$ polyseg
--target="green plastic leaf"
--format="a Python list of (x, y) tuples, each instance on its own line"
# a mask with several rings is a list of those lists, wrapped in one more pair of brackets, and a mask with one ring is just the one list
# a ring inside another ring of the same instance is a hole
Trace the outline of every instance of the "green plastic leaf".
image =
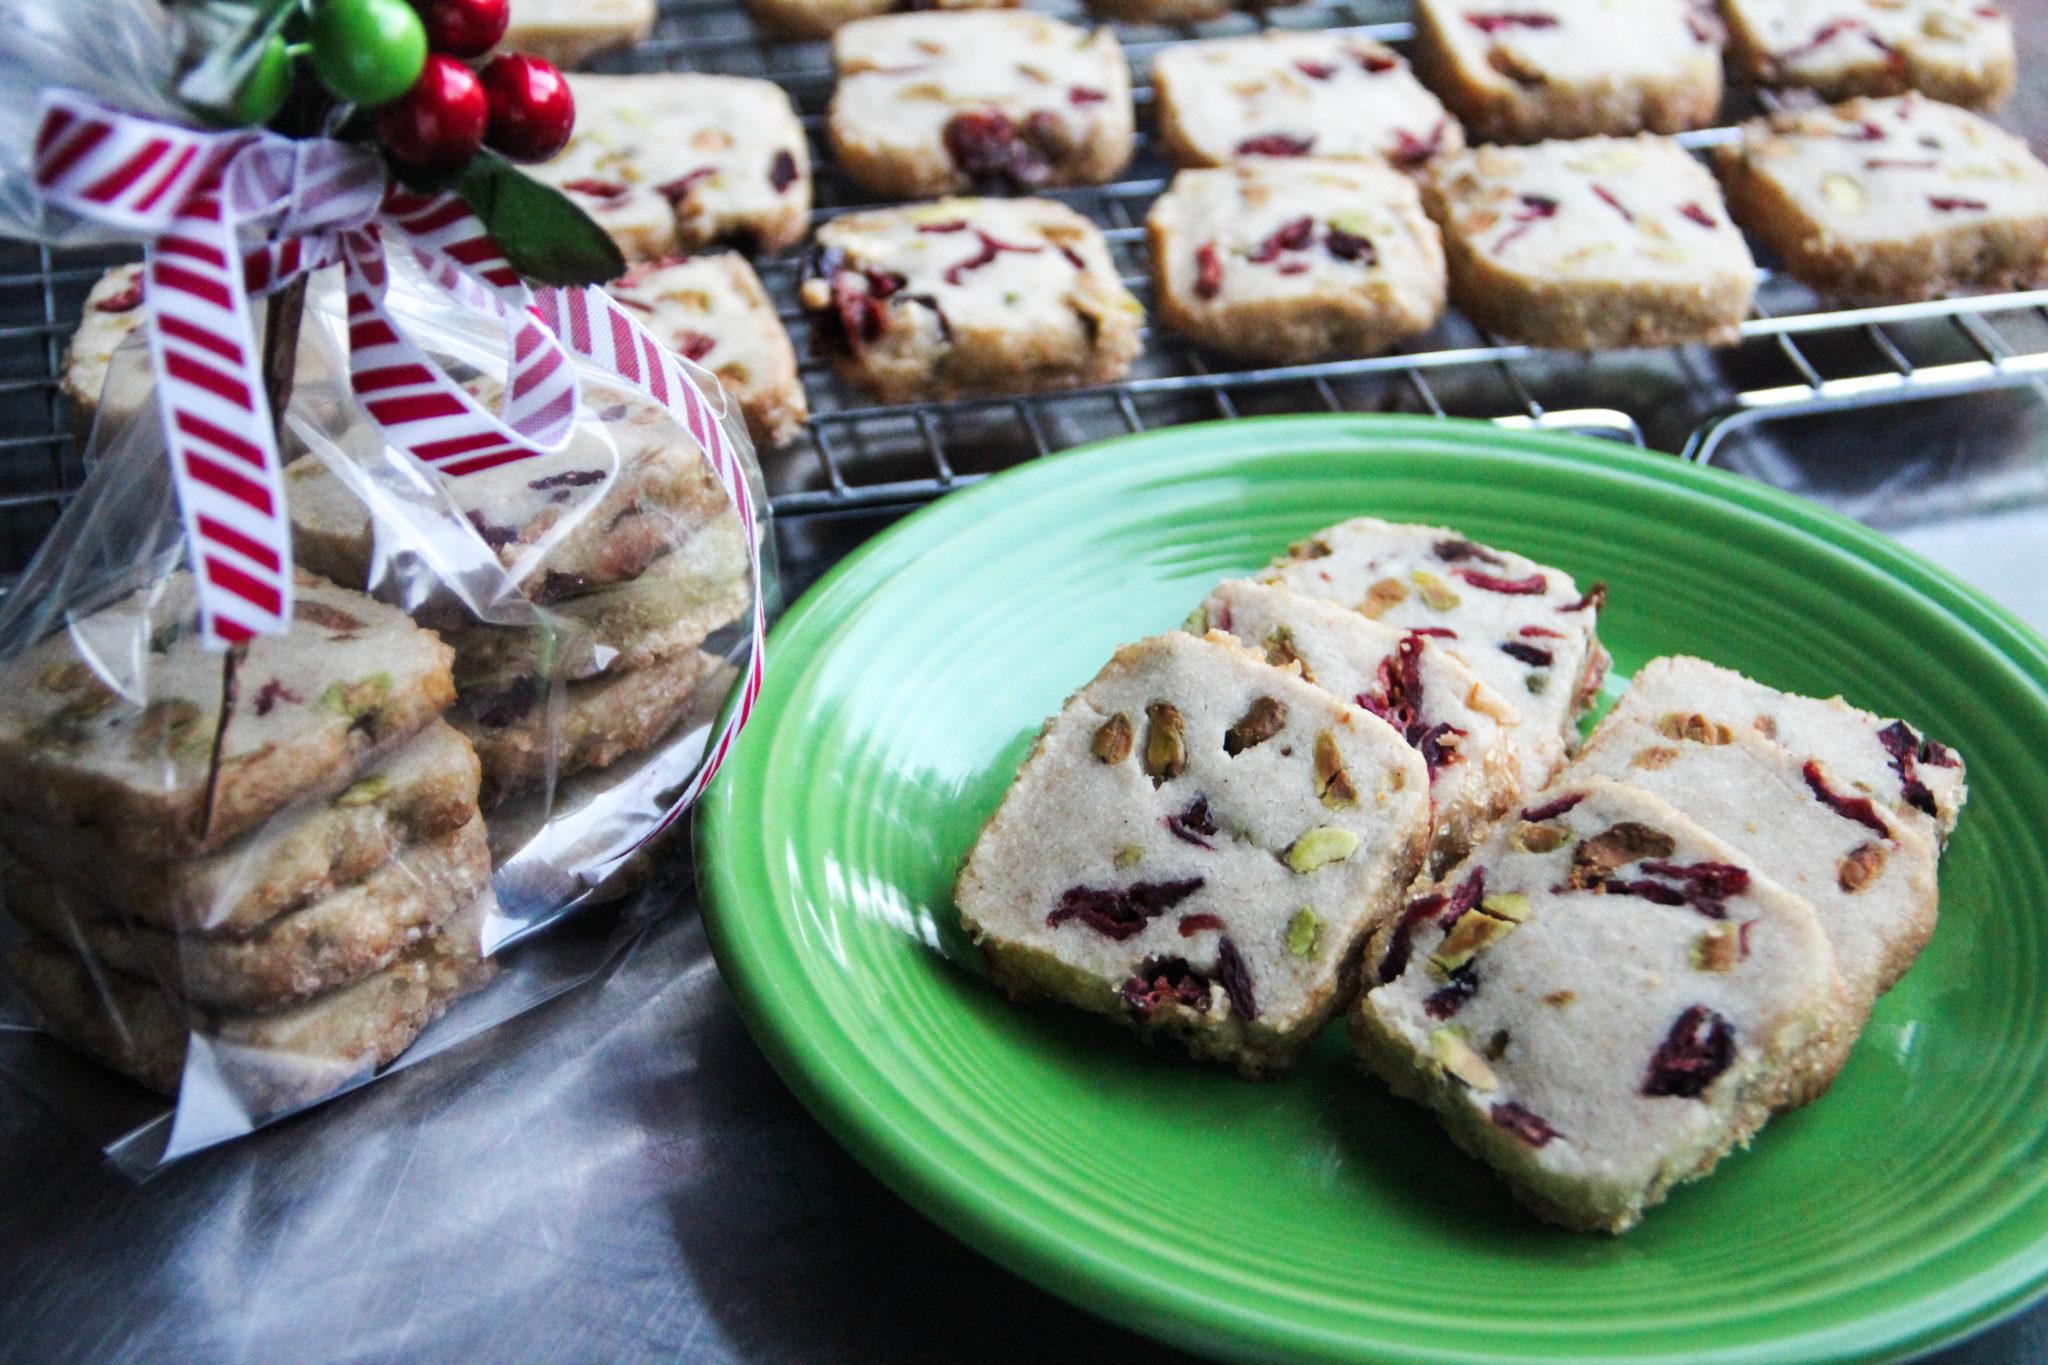
[(471, 206), (515, 270), (532, 283), (559, 286), (599, 285), (624, 273), (626, 262), (611, 237), (565, 194), (532, 178), (501, 157), (485, 152), (471, 161), (453, 180), (452, 188)]

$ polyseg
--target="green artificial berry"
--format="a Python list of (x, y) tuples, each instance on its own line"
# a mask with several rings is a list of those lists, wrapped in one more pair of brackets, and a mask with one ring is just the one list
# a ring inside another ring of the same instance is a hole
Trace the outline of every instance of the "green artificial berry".
[(238, 126), (248, 126), (268, 123), (284, 106), (292, 88), (292, 60), (282, 36), (273, 35), (264, 46), (235, 96), (229, 111), (233, 123)]
[(382, 106), (406, 94), (418, 80), (428, 55), (427, 33), (416, 11), (404, 0), (323, 0), (313, 17), (310, 34), (312, 65), (323, 83), (339, 98), (366, 107)]

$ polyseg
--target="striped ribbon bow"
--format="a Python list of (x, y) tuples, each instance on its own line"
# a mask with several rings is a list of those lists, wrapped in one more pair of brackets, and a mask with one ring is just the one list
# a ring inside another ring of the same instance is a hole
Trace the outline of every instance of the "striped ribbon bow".
[[(322, 266), (339, 263), (345, 271), (352, 389), (389, 441), (449, 478), (564, 448), (574, 431), (578, 386), (571, 354), (595, 363), (669, 411), (699, 441), (745, 527), (755, 590), (750, 654), (739, 702), (674, 811), (694, 801), (729, 750), (758, 695), (766, 629), (755, 514), (743, 470), (718, 417), (681, 361), (599, 288), (530, 289), (458, 196), (413, 194), (394, 183), (372, 149), (325, 139), (289, 139), (264, 131), (207, 132), (114, 111), (75, 91), (44, 91), (32, 172), (49, 203), (145, 240), (149, 339), (158, 403), (197, 588), (203, 638), (213, 649), (287, 629), (291, 618), (290, 532), (279, 460), (248, 301)], [(399, 244), (458, 304), (503, 326), (510, 358), (501, 417), (477, 402), (386, 312), (386, 243)]]

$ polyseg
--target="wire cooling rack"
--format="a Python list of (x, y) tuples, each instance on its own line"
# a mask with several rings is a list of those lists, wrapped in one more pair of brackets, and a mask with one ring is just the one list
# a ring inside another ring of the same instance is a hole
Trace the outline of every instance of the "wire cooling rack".
[[(1015, 464), (1087, 441), (1198, 420), (1308, 411), (1409, 413), (1481, 418), (1512, 426), (1591, 432), (1706, 462), (1745, 429), (1773, 419), (2034, 383), (2048, 373), (2048, 291), (1849, 310), (1835, 309), (1766, 265), (1755, 308), (1735, 346), (1585, 355), (1506, 344), (1455, 315), (1384, 357), (1248, 370), (1153, 327), (1130, 378), (1115, 385), (1049, 394), (895, 406), (870, 405), (809, 353), (808, 325), (796, 301), (798, 257), (794, 253), (755, 262), (798, 347), (813, 420), (796, 442), (762, 456), (775, 512), (790, 521), (914, 506)], [(91, 283), (121, 252), (74, 253), (0, 244), (0, 573), (19, 570), (83, 476), (69, 414), (58, 390), (60, 354)], [(1193, 29), (1117, 26), (1134, 69), (1140, 132), (1129, 178), (1102, 187), (1052, 192), (1101, 226), (1126, 284), (1149, 306), (1150, 286), (1142, 219), (1172, 173), (1148, 139), (1151, 59), (1169, 43), (1273, 28), (1346, 30), (1401, 46), (1411, 37), (1407, 0), (1313, 0), (1297, 7), (1238, 14)], [(787, 88), (812, 139), (819, 220), (873, 202), (833, 167), (822, 129), (833, 80), (828, 44), (763, 42), (735, 0), (667, 0), (649, 40), (596, 64), (606, 71), (697, 70), (772, 78)], [(1680, 141), (1702, 150), (1734, 135), (1727, 127), (1687, 135)], [(1072, 0), (1033, 3), (1076, 22), (1089, 22)], [(1730, 114), (1750, 112), (1754, 96), (1735, 91)]]

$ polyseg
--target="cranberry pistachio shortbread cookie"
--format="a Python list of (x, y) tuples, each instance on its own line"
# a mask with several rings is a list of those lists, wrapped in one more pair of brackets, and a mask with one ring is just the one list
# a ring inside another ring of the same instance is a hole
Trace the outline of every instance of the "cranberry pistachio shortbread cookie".
[(1424, 635), (1467, 667), (1520, 713), (1513, 733), (1524, 791), (1541, 787), (1565, 760), (1568, 734), (1603, 682), (1610, 660), (1596, 637), (1597, 615), (1606, 591), (1601, 584), (1582, 594), (1569, 575), (1514, 554), (1474, 543), (1449, 529), (1358, 518), (1322, 531), (1295, 545), (1258, 576), (1261, 582), (1282, 584), (1308, 596), (1330, 600), (1384, 624)]
[(1965, 765), (1958, 752), (1918, 732), (1904, 721), (1884, 718), (1848, 704), (1839, 696), (1823, 700), (1783, 692), (1697, 658), (1674, 656), (1652, 660), (1635, 674), (1628, 689), (1590, 737), (1596, 743), (1610, 731), (1640, 720), (1664, 731), (1687, 728), (1702, 722), (1753, 731), (1805, 758), (1816, 758), (1849, 786), (1839, 794), (1849, 802), (1868, 796), (1905, 823), (1917, 824), (1943, 845), (1952, 833), (1968, 795)]
[(1811, 903), (1829, 940), (1846, 988), (1844, 1016), (1833, 1026), (1834, 1057), (1817, 1066), (1812, 1080), (1823, 1088), (1845, 1058), (1875, 1002), (1911, 965), (1933, 932), (1938, 911), (1937, 848), (1927, 832), (1880, 811), (1816, 758), (1800, 756), (1749, 731), (1693, 714), (1668, 717), (1653, 725), (1641, 717), (1601, 731), (1559, 779), (1561, 786), (1591, 775), (1608, 777), (1663, 797), (1708, 831), (1745, 851), (1770, 878)]
[(1299, 363), (1325, 358), (1371, 354), (1433, 326), (1444, 308), (1444, 261), (1438, 230), (1422, 211), (1419, 194), (1409, 176), (1370, 162), (1253, 158), (1224, 168), (1181, 171), (1146, 217), (1155, 300), (1166, 325), (1208, 346), (1272, 363)]
[(2012, 24), (1999, 7), (1985, 0), (1720, 0), (1728, 25), (1731, 66), (1745, 79), (1756, 84), (1809, 88), (1832, 101), (1860, 95), (1890, 95), (1914, 89), (1953, 104), (1985, 109), (2004, 100), (2016, 81), (2016, 58)]
[(121, 909), (9, 860), (1, 877), (8, 911), (23, 922), (84, 950), (108, 968), (155, 980), (180, 998), (213, 1008), (253, 1011), (281, 1008), (346, 985), (389, 966), (443, 922), (475, 901), (490, 886), (490, 855), (482, 819), (474, 818), (460, 830), (436, 840), (407, 846), (361, 880), (278, 917), (244, 935), (183, 935), (132, 922)]
[(1499, 1170), (1521, 1202), (1546, 1219), (1579, 1230), (1625, 1232), (1676, 1183), (1703, 1175), (1798, 1092), (1841, 992), (1828, 942), (1810, 905), (1772, 882), (1753, 862), (1657, 797), (1598, 777), (1554, 788), (1375, 936), (1367, 952), (1369, 988), (1350, 1019), (1354, 1047), (1395, 1092), (1435, 1108), (1457, 1145)]
[(641, 315), (643, 321), (668, 348), (711, 371), (739, 404), (751, 439), (760, 449), (770, 449), (792, 440), (808, 417), (807, 401), (800, 382), (796, 356), (787, 333), (755, 270), (738, 253), (724, 252), (691, 258), (670, 257), (636, 266), (605, 288), (614, 298)]
[(2021, 140), (1964, 111), (1915, 94), (1893, 99), (1858, 99), (1831, 109), (1791, 111), (1747, 124), (1739, 145), (1720, 149), (1718, 164), (1732, 214), (1780, 257), (1793, 275), (1817, 290), (1856, 303), (1945, 297), (1961, 291), (2031, 288), (2048, 282), (2048, 170)]
[(746, 7), (756, 24), (773, 36), (785, 39), (819, 39), (828, 37), (850, 22), (884, 15), (900, 9), (951, 10), (994, 8), (1018, 8), (1022, 0), (926, 0), (911, 6), (900, 0), (746, 0)]
[(1240, 157), (1269, 156), (1383, 160), (1403, 170), (1414, 170), (1464, 146), (1463, 130), (1393, 51), (1370, 39), (1315, 32), (1270, 31), (1259, 35), (1170, 45), (1155, 58), (1152, 75), (1160, 137), (1175, 164), (1184, 167), (1222, 166)]
[(1344, 607), (1279, 586), (1229, 579), (1216, 588), (1190, 618), (1189, 631), (1215, 630), (1230, 634), (1277, 666), (1297, 668), (1303, 679), (1386, 720), (1421, 755), (1428, 771), (1432, 804), (1432, 868), (1439, 871), (1463, 857), (1480, 831), (1518, 804), (1522, 789), (1520, 763), (1512, 735), (1520, 723), (1517, 708), (1425, 635), (1368, 619)]
[(121, 853), (107, 835), (91, 828), (55, 825), (0, 815), (0, 845), (17, 862), (48, 879), (69, 879), (84, 896), (122, 909), (133, 921), (159, 929), (245, 935), (276, 917), (360, 880), (409, 845), (442, 839), (469, 824), (478, 814), (479, 763), (468, 741), (438, 719), (398, 748), (365, 765), (339, 792), (314, 794), (211, 854), (172, 861), (141, 860)]
[(970, 12), (897, 14), (848, 24), (834, 36), (833, 51), (838, 78), (827, 121), (835, 158), (844, 171), (873, 194), (906, 199), (961, 192), (1020, 193), (1044, 187), (1098, 184), (1109, 180), (1130, 160), (1133, 144), (1133, 113), (1128, 67), (1116, 36), (1107, 27), (1091, 33), (1043, 15), (1011, 9)]
[(498, 49), (542, 56), (565, 70), (578, 67), (600, 55), (631, 46), (647, 37), (656, 20), (656, 0), (509, 0), (509, 23)]
[(955, 895), (965, 928), (983, 948), (995, 983), (1015, 997), (1044, 996), (1123, 1020), (1142, 1033), (1177, 1036), (1196, 1054), (1232, 1063), (1248, 1077), (1288, 1067), (1356, 986), (1356, 951), (1370, 929), (1393, 910), (1424, 856), (1429, 826), (1427, 773), (1421, 757), (1382, 721), (1265, 662), (1220, 632), (1200, 638), (1177, 632), (1124, 647), (1047, 725), (960, 872)]
[(1732, 342), (1749, 310), (1757, 274), (1747, 243), (1726, 214), (1713, 176), (1685, 150), (1667, 139), (1645, 135), (1631, 139), (1596, 138), (1515, 148), (1484, 147), (1441, 163), (1425, 192), (1426, 206), (1443, 230), (1452, 301), (1474, 321), (1508, 338), (1545, 347), (1596, 349)]
[(1258, 14), (1265, 9), (1291, 7), (1303, 0), (1282, 0), (1272, 5), (1259, 5), (1250, 0), (1083, 0), (1089, 13), (1099, 18), (1122, 23), (1179, 27), (1208, 22), (1226, 16), (1236, 9)]
[(1475, 138), (1495, 143), (1649, 132), (1669, 134), (1707, 126), (1715, 119), (1722, 93), (1721, 28), (1708, 0), (1547, 0), (1503, 6), (1498, 0), (1417, 0), (1414, 60), (1418, 71)]
[(811, 315), (814, 341), (832, 360), (840, 375), (882, 403), (1086, 386), (1121, 378), (1139, 352), (1142, 309), (1122, 285), (1105, 241), (1096, 226), (1063, 204), (1037, 199), (953, 199), (911, 207), (857, 212), (834, 219), (820, 228), (800, 286), (800, 302)]
[[(130, 857), (159, 860), (213, 851), (302, 798), (346, 786), (363, 760), (427, 726), (454, 700), (450, 649), (394, 608), (299, 570), (291, 628), (283, 635), (256, 637), (239, 658), (236, 689), (224, 708), (221, 656), (200, 644), (194, 583), (182, 570), (48, 636), (7, 665), (0, 683), (0, 808), (21, 820), (92, 828)], [(109, 681), (92, 661), (111, 658), (143, 671), (136, 677)]]
[(632, 75), (573, 75), (568, 78), (578, 111), (573, 136), (560, 154), (532, 172), (566, 193), (611, 234), (629, 260), (650, 260), (724, 241), (758, 252), (777, 252), (803, 239), (813, 199), (808, 144), (787, 94), (772, 81), (710, 74), (652, 73)]
[(476, 902), (424, 936), (388, 966), (356, 982), (286, 1008), (261, 1013), (217, 1012), (192, 1006), (147, 980), (91, 964), (58, 941), (33, 930), (7, 960), (10, 973), (50, 1032), (60, 1040), (165, 1095), (177, 1092), (193, 1033), (217, 1045), (227, 1078), (258, 1113), (304, 1104), (331, 1093), (352, 1078), (393, 1061), (455, 1000), (488, 982), (495, 964), (481, 954), (481, 927), (496, 902), (487, 890)]

